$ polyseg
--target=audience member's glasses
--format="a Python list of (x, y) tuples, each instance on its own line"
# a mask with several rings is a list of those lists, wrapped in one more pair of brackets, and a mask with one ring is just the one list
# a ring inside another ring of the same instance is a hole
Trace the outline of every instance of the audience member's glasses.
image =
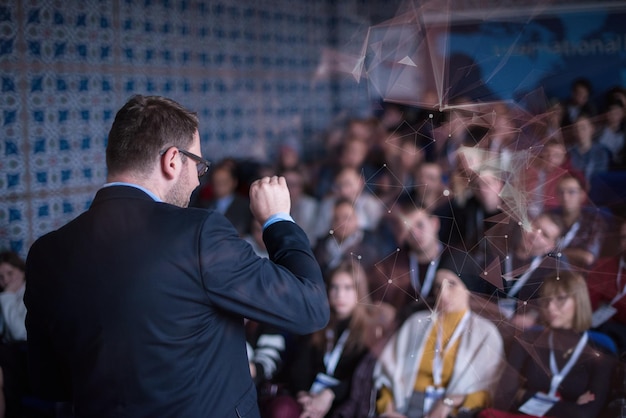
[(544, 297), (541, 301), (544, 307), (548, 307), (552, 301), (553, 302), (554, 302), (557, 307), (560, 308), (564, 306), (566, 302), (570, 297), (572, 295), (566, 294), (559, 294), (561, 295), (557, 295), (550, 297)]
[[(199, 156), (181, 148), (176, 148), (180, 153), (191, 159), (195, 161), (197, 170), (198, 178), (199, 178), (206, 174), (210, 167), (211, 163), (207, 160)], [(160, 151), (160, 155), (163, 155), (167, 150)]]

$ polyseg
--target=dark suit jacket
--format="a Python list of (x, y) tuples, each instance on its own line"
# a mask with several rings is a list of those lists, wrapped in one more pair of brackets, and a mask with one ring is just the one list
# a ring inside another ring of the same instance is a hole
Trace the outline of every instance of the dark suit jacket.
[(296, 333), (310, 333), (326, 325), (329, 313), (326, 291), (319, 267), (312, 255), (306, 235), (296, 224), (286, 221), (277, 222), (266, 229), (264, 238), (271, 260), (259, 258), (222, 215), (205, 209), (185, 209), (155, 201), (137, 188), (126, 186), (113, 186), (99, 190), (89, 210), (59, 230), (49, 233), (34, 243), (27, 259), (27, 284), (26, 295), (30, 374), (34, 388), (41, 397), (74, 401), (76, 417), (257, 417), (256, 391), (250, 377), (245, 345), (244, 316)]

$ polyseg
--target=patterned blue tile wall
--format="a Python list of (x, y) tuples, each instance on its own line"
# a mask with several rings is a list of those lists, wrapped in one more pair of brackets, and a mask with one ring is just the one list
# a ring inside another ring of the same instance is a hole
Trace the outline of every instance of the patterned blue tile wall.
[(0, 249), (13, 249), (25, 256), (31, 243), (39, 236), (66, 223), (88, 207), (94, 193), (106, 179), (104, 152), (108, 130), (118, 108), (134, 93), (167, 95), (199, 113), (203, 153), (213, 160), (228, 156), (270, 159), (282, 138), (297, 138), (312, 146), (316, 132), (322, 131), (340, 110), (362, 115), (368, 112), (369, 104), (365, 87), (349, 79), (319, 80), (313, 77), (322, 49), (330, 43), (340, 43), (357, 29), (368, 26), (367, 18), (358, 13), (365, 2), (323, 0), (258, 2), (253, 0), (230, 2), (175, 0), (34, 0), (22, 1), (0, 0)]

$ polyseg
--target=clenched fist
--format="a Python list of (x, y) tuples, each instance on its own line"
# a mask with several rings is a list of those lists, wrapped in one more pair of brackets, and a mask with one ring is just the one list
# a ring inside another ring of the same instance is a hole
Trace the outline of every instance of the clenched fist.
[(269, 217), (280, 212), (289, 214), (291, 205), (289, 190), (284, 177), (272, 176), (274, 177), (265, 177), (254, 181), (250, 187), (250, 208), (252, 213), (258, 222), (262, 225), (266, 222)]

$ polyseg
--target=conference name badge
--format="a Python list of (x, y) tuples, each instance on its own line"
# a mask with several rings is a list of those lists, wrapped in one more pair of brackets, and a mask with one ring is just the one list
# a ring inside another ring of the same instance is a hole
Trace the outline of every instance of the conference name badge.
[(507, 319), (511, 319), (514, 315), (517, 309), (517, 300), (512, 298), (505, 298), (498, 300), (498, 306), (500, 311)]
[(555, 396), (551, 396), (548, 394), (537, 392), (526, 402), (519, 408), (519, 411), (529, 415), (533, 415), (539, 417), (543, 417), (559, 400), (559, 398)]
[(428, 386), (425, 391), (424, 406), (423, 410), (425, 414), (429, 413), (437, 401), (443, 397), (445, 393), (445, 388), (440, 387), (436, 388), (432, 386)]

